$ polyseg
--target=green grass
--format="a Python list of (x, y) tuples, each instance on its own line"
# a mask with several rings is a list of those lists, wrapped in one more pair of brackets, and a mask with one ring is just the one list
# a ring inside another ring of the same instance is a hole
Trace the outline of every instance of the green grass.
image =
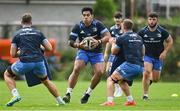
[[(106, 84), (103, 80), (93, 92), (88, 103), (86, 104), (80, 104), (80, 99), (82, 95), (88, 86), (90, 82), (84, 82), (80, 81), (75, 88), (72, 96), (71, 103), (64, 106), (55, 106), (56, 102), (55, 100), (46, 89), (43, 85), (40, 85), (30, 88), (29, 89), (24, 81), (18, 81), (17, 84), (18, 89), (22, 98), (22, 100), (18, 103), (17, 103), (12, 107), (6, 107), (5, 104), (10, 99), (11, 95), (4, 82), (5, 81), (0, 81), (0, 110), (49, 110), (82, 110), (133, 110), (137, 110), (135, 111), (144, 110), (180, 110), (180, 83), (165, 83), (159, 82), (161, 83), (153, 84), (150, 88), (150, 98), (152, 99), (146, 102), (141, 99), (142, 95), (142, 87), (141, 82), (135, 82), (131, 90), (135, 100), (136, 100), (137, 104), (137, 106), (133, 107), (126, 107), (123, 105), (126, 100), (125, 96), (119, 98), (115, 98), (115, 103), (117, 104), (113, 107), (106, 107), (98, 105), (100, 104), (106, 100)], [(68, 81), (54, 81), (54, 82), (57, 86), (62, 96), (66, 92), (67, 82)], [(175, 93), (179, 95), (178, 97), (172, 97), (170, 96), (174, 93)]]

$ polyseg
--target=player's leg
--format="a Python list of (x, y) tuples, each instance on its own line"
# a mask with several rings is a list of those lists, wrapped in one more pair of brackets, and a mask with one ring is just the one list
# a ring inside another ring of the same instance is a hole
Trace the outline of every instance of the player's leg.
[(8, 67), (4, 74), (4, 79), (7, 85), (13, 96), (11, 100), (5, 105), (8, 106), (13, 106), (13, 104), (21, 100), (21, 98), (16, 87), (15, 78), (16, 75), (23, 74), (24, 64), (19, 61), (17, 61), (17, 62)]
[(100, 81), (103, 74), (103, 69), (104, 71), (103, 67), (103, 63), (101, 62), (94, 64), (93, 67), (93, 74), (94, 74), (91, 80), (91, 84), (90, 85), (86, 91), (81, 99), (81, 103), (83, 104), (87, 103), (90, 96), (93, 90), (98, 84)]
[(62, 99), (56, 87), (47, 77), (47, 76), (43, 78), (41, 78), (42, 83), (46, 86), (49, 91), (56, 99), (59, 105), (64, 105), (65, 103)]
[(143, 70), (142, 66), (134, 64), (132, 64), (128, 62), (125, 62), (119, 66), (114, 72), (117, 72), (112, 74), (114, 75), (111, 76), (113, 80), (119, 80), (119, 83), (127, 98), (127, 102), (125, 102), (125, 105), (128, 106), (132, 106), (136, 105), (136, 104), (130, 92), (129, 86), (126, 80), (131, 81), (135, 78), (140, 74), (142, 74)]
[(33, 64), (35, 65), (33, 69), (33, 73), (37, 75), (40, 79), (42, 83), (46, 86), (49, 91), (56, 99), (59, 105), (64, 105), (65, 103), (60, 96), (60, 95), (55, 85), (49, 80), (47, 76), (47, 72), (46, 67), (44, 61), (40, 62), (37, 62)]
[(93, 77), (92, 77), (90, 86), (88, 88), (81, 99), (81, 103), (83, 104), (87, 103), (93, 89), (97, 86), (100, 81), (104, 71), (104, 62), (103, 53), (88, 53), (88, 58), (92, 66), (93, 70)]
[(152, 67), (153, 67), (152, 63), (146, 62), (144, 62), (144, 67), (143, 78), (142, 82), (143, 86), (143, 100), (148, 100), (148, 93), (150, 82), (150, 80), (152, 72)]
[(71, 102), (70, 101), (71, 96), (73, 89), (75, 86), (77, 82), (81, 69), (84, 68), (88, 61), (88, 59), (87, 52), (82, 50), (79, 50), (77, 53), (76, 59), (74, 63), (74, 67), (72, 72), (70, 76), (69, 77), (68, 82), (68, 86), (65, 96), (64, 95), (63, 100), (67, 103)]
[(161, 70), (162, 70), (163, 62), (161, 60), (157, 59), (155, 59), (154, 62), (153, 67), (152, 78), (152, 82), (158, 82), (160, 78)]
[(85, 64), (83, 60), (75, 60), (74, 67), (72, 72), (70, 76), (69, 77), (68, 82), (68, 86), (65, 96), (64, 95), (63, 100), (67, 103), (71, 102), (70, 101), (71, 96), (73, 89), (75, 86), (77, 82), (80, 72), (81, 69), (85, 67)]

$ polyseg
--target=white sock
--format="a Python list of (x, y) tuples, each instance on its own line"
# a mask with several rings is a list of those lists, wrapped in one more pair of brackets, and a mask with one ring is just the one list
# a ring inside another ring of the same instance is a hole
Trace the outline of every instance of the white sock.
[(85, 92), (90, 95), (92, 93), (92, 89), (89, 87), (88, 86), (88, 90)]
[(19, 96), (19, 94), (16, 88), (12, 89), (11, 93), (12, 93), (13, 96)]
[(66, 93), (70, 93), (71, 96), (73, 89), (69, 87), (68, 86), (67, 91)]
[(120, 87), (118, 83), (116, 83), (113, 85), (117, 88), (119, 88)]
[(113, 102), (113, 97), (107, 97), (107, 101), (109, 102)]
[(148, 94), (144, 94), (144, 96), (148, 97)]
[(65, 104), (65, 103), (59, 95), (57, 98), (56, 96), (56, 99), (59, 105), (60, 104)]
[(133, 101), (133, 99), (132, 95), (128, 95), (130, 96), (127, 96), (127, 101)]

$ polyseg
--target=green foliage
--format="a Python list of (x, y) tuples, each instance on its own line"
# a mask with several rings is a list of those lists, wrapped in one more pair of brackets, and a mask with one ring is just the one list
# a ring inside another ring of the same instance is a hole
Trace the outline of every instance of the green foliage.
[(94, 14), (96, 18), (100, 19), (98, 20), (103, 20), (108, 19), (109, 21), (112, 17), (113, 19), (113, 16), (116, 10), (116, 6), (113, 0), (96, 0), (96, 4), (93, 6), (94, 10)]

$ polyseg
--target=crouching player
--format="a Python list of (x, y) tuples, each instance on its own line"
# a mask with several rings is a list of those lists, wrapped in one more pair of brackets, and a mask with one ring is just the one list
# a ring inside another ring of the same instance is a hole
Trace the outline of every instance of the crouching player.
[[(12, 57), (19, 57), (20, 60), (8, 67), (4, 74), (4, 77), (5, 81), (13, 96), (11, 100), (5, 105), (8, 106), (13, 106), (13, 104), (21, 100), (21, 98), (16, 88), (15, 79), (14, 79), (16, 75), (25, 75), (23, 74), (28, 73), (31, 71), (35, 73), (37, 77), (39, 77), (40, 78), (42, 83), (46, 86), (49, 91), (56, 99), (59, 105), (64, 105), (65, 103), (61, 98), (58, 91), (56, 87), (47, 77), (47, 73), (44, 62), (43, 57), (44, 56), (41, 50), (41, 45), (45, 47), (46, 50), (52, 50), (52, 47), (48, 40), (47, 40), (41, 32), (31, 27), (32, 23), (32, 17), (30, 13), (25, 13), (22, 17), (21, 24), (22, 22), (22, 29), (16, 32), (12, 41), (11, 46), (10, 53)], [(18, 49), (20, 49), (20, 53), (18, 53)]]
[(115, 55), (122, 49), (124, 53), (125, 58), (125, 62), (124, 62), (119, 66), (116, 69), (112, 74), (107, 80), (109, 83), (109, 88), (107, 91), (107, 97), (108, 95), (107, 102), (106, 102), (100, 105), (110, 106), (114, 106), (115, 104), (113, 101), (113, 84), (118, 82), (121, 87), (127, 98), (127, 102), (124, 104), (127, 106), (132, 106), (136, 105), (136, 104), (130, 92), (129, 86), (127, 82), (127, 81), (131, 81), (140, 74), (142, 74), (143, 70), (143, 60), (142, 60), (144, 53), (145, 50), (144, 47), (142, 40), (142, 38), (132, 31), (133, 26), (133, 22), (131, 20), (127, 19), (126, 18), (123, 22), (122, 27), (124, 34), (120, 37), (116, 39), (116, 44), (113, 44), (112, 48), (111, 50), (113, 55)]

